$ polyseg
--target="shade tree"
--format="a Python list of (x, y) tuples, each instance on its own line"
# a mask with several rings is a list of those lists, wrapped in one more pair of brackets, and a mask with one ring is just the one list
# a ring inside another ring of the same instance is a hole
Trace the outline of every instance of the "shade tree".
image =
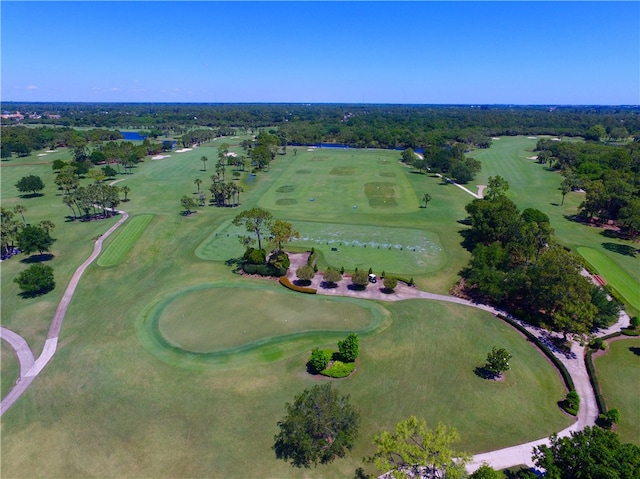
[(353, 447), (359, 431), (360, 415), (351, 404), (348, 395), (339, 395), (329, 383), (308, 388), (295, 397), (293, 402), (285, 404), (286, 415), (277, 424), (278, 432), (274, 437), (273, 449), (277, 458), (291, 463), (293, 467), (305, 468), (330, 463), (337, 458), (344, 457)]
[(390, 472), (394, 478), (411, 478), (418, 477), (428, 479), (446, 478), (453, 479), (466, 477), (465, 464), (470, 459), (466, 453), (455, 450), (451, 447), (461, 439), (455, 428), (449, 428), (440, 423), (434, 430), (428, 428), (425, 420), (411, 415), (408, 419), (398, 422), (392, 432), (384, 431), (374, 437), (373, 442), (377, 449), (374, 455), (365, 459), (383, 472)]
[(18, 190), (23, 193), (31, 192), (34, 195), (43, 190), (45, 186), (42, 180), (39, 176), (33, 175), (28, 175), (21, 178), (15, 185)]
[(55, 284), (53, 268), (47, 265), (41, 264), (34, 264), (19, 274), (14, 280), (25, 295), (32, 296), (44, 294), (54, 289), (55, 288)]

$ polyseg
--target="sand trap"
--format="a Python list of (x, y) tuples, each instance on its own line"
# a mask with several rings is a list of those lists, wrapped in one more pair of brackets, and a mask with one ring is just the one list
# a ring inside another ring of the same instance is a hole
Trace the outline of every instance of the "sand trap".
[(500, 140), (500, 138), (498, 137), (492, 137), (492, 140)]
[(532, 156), (526, 158), (532, 160), (537, 160), (538, 158), (537, 154), (536, 156)]
[(533, 136), (529, 136), (528, 139), (537, 139), (537, 137)]
[(236, 157), (238, 156), (237, 153), (233, 152), (227, 152), (226, 155), (228, 157)]
[(54, 150), (46, 150), (47, 153), (53, 153), (56, 151)]
[(152, 157), (152, 160), (160, 160), (162, 159), (171, 157), (171, 155), (157, 155)]
[(192, 151), (192, 148), (181, 148), (183, 149), (175, 150), (176, 153), (181, 153), (189, 151)]
[(41, 153), (36, 156), (40, 157), (47, 156), (47, 153)]
[(561, 141), (561, 139), (559, 138), (551, 138), (551, 141)]

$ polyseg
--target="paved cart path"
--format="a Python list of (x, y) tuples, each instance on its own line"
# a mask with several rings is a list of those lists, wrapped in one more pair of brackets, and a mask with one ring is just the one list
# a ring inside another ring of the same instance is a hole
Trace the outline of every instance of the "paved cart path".
[(123, 223), (127, 220), (128, 214), (123, 211), (117, 211), (122, 217), (105, 233), (96, 240), (93, 252), (74, 273), (59, 303), (51, 324), (43, 350), (34, 362), (34, 356), (26, 341), (18, 335), (5, 328), (0, 328), (0, 337), (8, 341), (15, 350), (20, 362), (20, 375), (13, 388), (0, 402), (0, 417), (8, 410), (26, 390), (35, 378), (49, 362), (57, 350), (58, 339), (64, 318), (78, 284), (85, 270), (99, 255), (102, 249), (103, 241), (107, 238)]

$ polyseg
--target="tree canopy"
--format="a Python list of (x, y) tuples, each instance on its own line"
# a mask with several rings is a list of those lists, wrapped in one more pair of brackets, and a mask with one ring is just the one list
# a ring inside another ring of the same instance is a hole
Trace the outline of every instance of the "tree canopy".
[(347, 450), (351, 450), (358, 435), (360, 415), (350, 403), (348, 395), (339, 395), (329, 383), (306, 389), (299, 395), (295, 397), (293, 403), (285, 403), (286, 415), (277, 425), (280, 431), (275, 435), (273, 448), (277, 458), (291, 462), (292, 466), (307, 468), (332, 462), (336, 458), (345, 456)]
[(50, 236), (47, 230), (40, 226), (26, 225), (17, 235), (17, 243), (19, 248), (26, 254), (30, 254), (37, 251), (41, 254), (50, 250), (50, 248), (54, 241)]
[(244, 226), (247, 232), (248, 232), (255, 236), (255, 239), (248, 237), (241, 238), (241, 242), (246, 246), (250, 245), (257, 239), (258, 245), (258, 249), (262, 249), (262, 238), (265, 232), (271, 228), (273, 220), (273, 217), (271, 213), (259, 207), (256, 207), (249, 210), (246, 210), (238, 214), (233, 220), (233, 224), (237, 226)]
[(622, 479), (635, 479), (640, 477), (640, 447), (632, 444), (622, 444), (618, 436), (614, 432), (597, 427), (588, 427), (583, 430), (571, 433), (570, 437), (559, 437), (555, 434), (551, 437), (549, 446), (543, 445), (534, 448), (533, 460), (536, 465), (546, 470), (546, 476), (550, 479), (586, 479), (599, 478)]
[(22, 177), (15, 185), (18, 190), (23, 193), (30, 192), (35, 195), (39, 191), (43, 190), (45, 186), (42, 180), (39, 176), (33, 175), (27, 175), (29, 176)]
[(21, 272), (14, 280), (18, 285), (24, 294), (31, 296), (47, 293), (55, 288), (54, 273), (53, 268), (47, 265), (39, 264), (33, 264), (27, 269)]
[(439, 423), (435, 430), (428, 428), (425, 420), (412, 416), (407, 419), (397, 423), (392, 433), (384, 431), (372, 439), (377, 447), (377, 452), (366, 460), (383, 472), (391, 471), (394, 478), (407, 478), (418, 477), (430, 479), (444, 478), (453, 479), (466, 477), (465, 466), (469, 459), (468, 454), (454, 450), (450, 447), (460, 440), (456, 430)]

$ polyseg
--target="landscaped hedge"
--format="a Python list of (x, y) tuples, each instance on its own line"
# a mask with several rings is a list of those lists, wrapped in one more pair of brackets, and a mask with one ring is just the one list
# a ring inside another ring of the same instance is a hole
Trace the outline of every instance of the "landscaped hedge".
[(590, 382), (594, 391), (597, 404), (600, 414), (605, 414), (607, 410), (605, 401), (600, 388), (599, 383), (596, 372), (593, 362), (592, 357), (593, 352), (589, 351), (586, 355), (586, 363), (587, 371), (589, 376)]
[(538, 338), (522, 326), (517, 322), (501, 314), (497, 314), (497, 317), (511, 325), (522, 333), (542, 351), (552, 362), (559, 371), (568, 390), (570, 391), (575, 390), (575, 387), (572, 379), (568, 371), (564, 365), (544, 343), (540, 342)]
[(279, 279), (280, 284), (291, 290), (303, 293), (312, 294), (317, 294), (317, 290), (313, 288), (301, 287), (294, 284), (290, 282), (286, 276), (281, 276)]

